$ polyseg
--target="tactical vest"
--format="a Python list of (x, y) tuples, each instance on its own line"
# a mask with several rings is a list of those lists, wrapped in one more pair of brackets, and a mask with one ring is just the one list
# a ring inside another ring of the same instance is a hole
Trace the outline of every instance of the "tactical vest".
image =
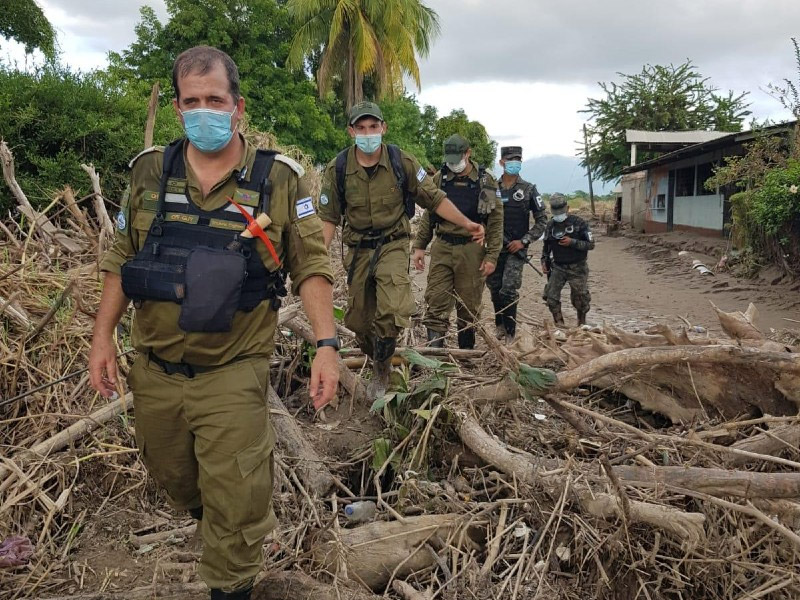
[(529, 231), (530, 223), (530, 196), (533, 186), (516, 184), (509, 189), (501, 189), (501, 197), (504, 209), (504, 236), (510, 241), (515, 240), (519, 240)]
[[(485, 175), (484, 167), (479, 167), (477, 182), (470, 177), (462, 178), (456, 177), (448, 181), (447, 176), (450, 171), (445, 164), (441, 170), (440, 188), (444, 191), (448, 199), (470, 220), (477, 223), (485, 223), (489, 215), (479, 215), (478, 208), (479, 199)], [(433, 226), (437, 226), (442, 220), (440, 216), (434, 213), (432, 219)]]
[(560, 223), (556, 222), (551, 219), (546, 228), (545, 233), (545, 241), (548, 243), (553, 255), (553, 259), (556, 264), (564, 265), (577, 263), (586, 260), (588, 252), (584, 250), (580, 250), (572, 246), (562, 246), (557, 242), (564, 237), (569, 237), (575, 239), (583, 239), (583, 227), (580, 219), (572, 215), (569, 215), (565, 221)]
[[(184, 140), (180, 138), (165, 148), (156, 212), (143, 246), (134, 258), (122, 266), (122, 288), (127, 297), (137, 303), (148, 300), (165, 301), (182, 304), (186, 295), (186, 271), (190, 252), (199, 248), (226, 253), (239, 252), (246, 261), (243, 281), (235, 310), (250, 312), (263, 301), (270, 300), (275, 311), (280, 305), (279, 298), (286, 295), (284, 272), (279, 268), (270, 273), (253, 244), (262, 243), (257, 238), (244, 238), (239, 235), (247, 225), (247, 220), (230, 201), (220, 208), (212, 211), (201, 210), (192, 200), (188, 191), (183, 150)], [(238, 202), (251, 215), (270, 211), (271, 183), (268, 178), (276, 152), (258, 150), (248, 182), (240, 174)], [(213, 282), (206, 282), (207, 293), (214, 294)]]

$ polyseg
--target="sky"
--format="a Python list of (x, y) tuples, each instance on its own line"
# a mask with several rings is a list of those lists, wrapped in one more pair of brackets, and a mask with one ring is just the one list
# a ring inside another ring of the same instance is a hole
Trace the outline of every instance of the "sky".
[[(441, 32), (429, 56), (421, 61), (422, 91), (416, 92), (420, 103), (436, 106), (441, 115), (462, 107), (472, 119), (481, 121), (498, 145), (523, 145), (526, 158), (575, 157), (585, 116), (578, 112), (590, 97), (602, 97), (598, 82), (618, 80), (618, 73), (637, 73), (644, 64), (682, 64), (688, 57), (719, 90), (748, 91), (754, 118), (780, 120), (790, 117), (764, 90), (769, 83), (797, 77), (790, 37), (800, 38), (800, 1), (796, 0), (571, 0), (425, 0), (440, 16)], [(148, 3), (162, 19), (166, 19), (164, 0), (37, 0), (58, 33), (64, 63), (85, 70), (105, 66), (107, 51), (120, 51), (134, 40), (139, 7)], [(20, 57), (22, 53), (3, 43), (2, 56)]]

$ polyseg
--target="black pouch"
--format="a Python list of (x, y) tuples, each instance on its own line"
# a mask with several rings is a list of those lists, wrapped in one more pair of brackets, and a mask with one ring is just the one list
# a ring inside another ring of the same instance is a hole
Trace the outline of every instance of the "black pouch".
[(234, 314), (238, 310), (243, 285), (246, 275), (246, 259), (241, 253), (229, 250), (198, 247), (191, 251), (187, 259), (185, 276), (186, 288), (178, 323), (181, 329), (187, 332), (203, 332), (210, 333), (231, 331)]

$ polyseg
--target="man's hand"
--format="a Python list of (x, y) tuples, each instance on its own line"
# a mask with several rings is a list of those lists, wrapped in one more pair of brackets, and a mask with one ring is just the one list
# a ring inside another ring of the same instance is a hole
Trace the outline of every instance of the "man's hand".
[(521, 240), (513, 240), (507, 245), (507, 249), (509, 253), (515, 254), (524, 249), (525, 247)]
[(425, 251), (422, 249), (415, 249), (412, 258), (414, 266), (417, 271), (423, 271), (425, 267)]
[(317, 349), (316, 354), (311, 366), (311, 374), (309, 391), (315, 410), (319, 410), (329, 403), (334, 397), (337, 391), (339, 376), (337, 356), (337, 352), (334, 347), (326, 346)]
[(572, 245), (573, 241), (571, 237), (566, 236), (561, 239), (558, 242), (560, 246), (568, 246)]
[(480, 270), (484, 278), (489, 276), (496, 270), (496, 265), (489, 261), (485, 260), (481, 263)]
[(549, 273), (550, 271), (547, 261), (543, 259), (541, 262), (542, 270), (545, 275)]
[(479, 244), (483, 244), (485, 237), (485, 230), (483, 226), (477, 223), (470, 221), (468, 225), (465, 227), (472, 237), (472, 241)]
[(116, 391), (118, 380), (116, 349), (113, 338), (109, 336), (98, 336), (93, 339), (88, 362), (91, 386), (105, 398), (110, 398)]

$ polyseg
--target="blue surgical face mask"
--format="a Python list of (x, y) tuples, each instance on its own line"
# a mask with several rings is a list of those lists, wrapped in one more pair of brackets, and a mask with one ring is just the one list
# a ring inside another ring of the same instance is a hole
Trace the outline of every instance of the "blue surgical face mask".
[(522, 162), (517, 160), (512, 160), (510, 161), (506, 161), (504, 167), (505, 173), (509, 175), (517, 175), (521, 172)]
[(190, 143), (203, 153), (213, 153), (222, 150), (230, 141), (234, 132), (232, 121), (237, 109), (229, 112), (200, 108), (182, 112), (185, 131)]
[(359, 135), (359, 134), (355, 136), (355, 143), (358, 148), (366, 154), (372, 154), (380, 148), (382, 141), (382, 134)]
[(567, 213), (561, 213), (563, 214), (553, 215), (553, 220), (556, 222), (563, 222), (565, 221), (567, 217)]

